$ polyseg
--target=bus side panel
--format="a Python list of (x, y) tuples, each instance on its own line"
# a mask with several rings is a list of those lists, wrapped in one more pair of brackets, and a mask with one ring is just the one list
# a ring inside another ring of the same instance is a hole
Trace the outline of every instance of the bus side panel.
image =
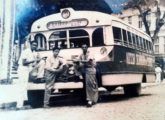
[[(108, 81), (115, 81), (115, 78), (118, 82), (118, 84), (122, 83), (121, 84), (138, 83), (142, 82), (143, 75), (146, 75), (146, 81), (153, 81), (154, 79), (154, 72), (152, 56), (146, 53), (139, 51), (138, 51), (135, 49), (128, 48), (121, 46), (114, 46), (113, 53), (114, 60), (112, 61), (102, 62), (98, 62), (98, 65), (100, 69), (100, 74), (102, 75), (101, 79), (101, 83), (105, 85), (105, 83), (108, 83), (108, 85), (115, 85), (111, 82), (105, 82)], [(135, 77), (138, 77), (138, 79), (134, 80)], [(122, 81), (121, 79), (122, 77)], [(126, 79), (123, 79), (124, 78)]]

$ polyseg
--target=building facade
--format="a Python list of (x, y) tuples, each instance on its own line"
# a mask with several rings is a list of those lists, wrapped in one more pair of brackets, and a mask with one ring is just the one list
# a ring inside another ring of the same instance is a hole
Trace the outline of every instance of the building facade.
[[(136, 9), (135, 9), (129, 8), (131, 9), (123, 10), (121, 14), (112, 14), (115, 16), (138, 28), (143, 29), (141, 30), (145, 31), (145, 27), (144, 25), (141, 17), (138, 10)], [(165, 61), (165, 23), (161, 28), (159, 33), (158, 34), (158, 39), (152, 44), (154, 44), (153, 49), (154, 47), (154, 53), (156, 58), (156, 62), (161, 62), (161, 63)], [(155, 12), (157, 8), (155, 7), (157, 6), (152, 6), (151, 11), (147, 16), (147, 20), (149, 24), (150, 28), (151, 35), (153, 35), (156, 25), (156, 16)], [(161, 17), (161, 19), (165, 11), (165, 5), (160, 5)], [(164, 68), (165, 68), (164, 64), (162, 67), (164, 66)]]

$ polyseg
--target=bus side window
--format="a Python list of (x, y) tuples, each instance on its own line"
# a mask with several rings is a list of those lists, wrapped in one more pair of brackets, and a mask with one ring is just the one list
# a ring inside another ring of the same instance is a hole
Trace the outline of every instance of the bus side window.
[(144, 46), (144, 50), (147, 50), (146, 39), (143, 39)]
[(102, 46), (104, 46), (104, 41), (103, 32), (103, 28), (97, 28), (93, 33), (92, 37), (93, 47)]
[(129, 45), (133, 46), (132, 45), (132, 40), (131, 33), (129, 32), (127, 32), (128, 35)]
[(143, 39), (144, 38), (140, 37), (141, 45), (142, 50), (144, 50), (144, 44)]
[(37, 34), (35, 37), (35, 40), (38, 44), (37, 50), (39, 51), (42, 50), (40, 51), (45, 50), (47, 49), (46, 39), (45, 36), (41, 34)]
[(140, 46), (142, 50), (143, 48), (143, 41), (142, 37), (139, 37), (140, 39), (139, 38), (140, 42)]
[(127, 39), (127, 37), (126, 30), (124, 30), (122, 29), (123, 36), (124, 44), (125, 45), (127, 45), (128, 44)]
[(116, 27), (113, 27), (113, 31), (114, 41), (116, 43), (122, 43), (121, 29)]
[(136, 43), (136, 38), (134, 33), (132, 33), (133, 42), (133, 46), (136, 47), (137, 46)]
[(138, 48), (140, 48), (140, 42), (139, 37), (140, 36), (136, 35), (136, 40)]
[(153, 45), (150, 41), (151, 51), (152, 53), (153, 51)]
[(153, 43), (149, 42), (149, 53), (152, 53), (153, 47), (152, 49), (152, 44)]

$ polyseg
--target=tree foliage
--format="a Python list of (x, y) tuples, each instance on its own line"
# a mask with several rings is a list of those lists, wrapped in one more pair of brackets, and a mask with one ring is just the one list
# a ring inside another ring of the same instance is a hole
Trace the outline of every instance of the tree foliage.
[[(133, 0), (129, 1), (127, 5), (126, 4), (125, 9), (131, 8), (135, 9), (139, 9), (138, 10), (140, 14), (145, 27), (146, 33), (151, 37), (153, 42), (158, 38), (158, 34), (162, 26), (165, 24), (165, 12), (163, 13), (162, 13), (161, 13), (159, 5), (157, 0)], [(151, 35), (150, 30), (150, 26), (147, 20), (147, 16), (151, 10), (152, 6), (153, 7), (156, 6), (155, 17), (156, 15), (156, 24), (155, 28), (154, 33), (155, 34)], [(162, 18), (161, 16), (163, 14)]]

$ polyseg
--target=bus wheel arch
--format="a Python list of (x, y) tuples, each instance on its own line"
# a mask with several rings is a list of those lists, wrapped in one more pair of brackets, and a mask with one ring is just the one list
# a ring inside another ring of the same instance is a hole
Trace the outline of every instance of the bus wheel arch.
[(141, 93), (141, 83), (136, 83), (138, 84), (125, 85), (124, 88), (124, 92), (126, 96), (129, 96), (134, 97), (139, 96)]

